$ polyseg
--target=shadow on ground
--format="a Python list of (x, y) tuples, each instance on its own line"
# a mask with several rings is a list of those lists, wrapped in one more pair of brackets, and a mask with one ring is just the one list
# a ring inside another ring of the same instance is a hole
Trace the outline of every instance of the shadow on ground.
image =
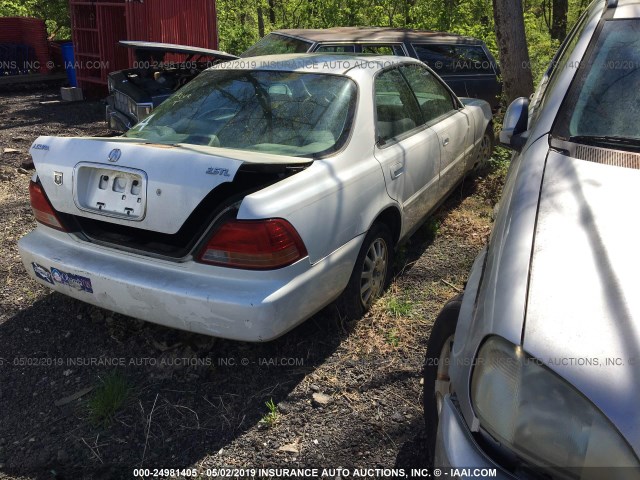
[[(354, 325), (342, 322), (336, 308), (332, 305), (280, 339), (261, 345), (222, 340), (156, 326), (93, 307), (56, 293), (45, 296), (0, 325), (1, 364), (0, 369), (0, 462), (5, 473), (16, 476), (27, 475), (43, 478), (129, 478), (136, 467), (185, 468), (221, 451), (250, 429), (267, 429), (260, 420), (269, 412), (265, 402), (272, 400), (286, 414), (286, 403), (293, 390), (329, 359), (349, 336)], [(389, 454), (396, 457), (396, 466), (409, 469), (425, 467), (422, 418), (418, 402), (406, 409), (406, 417), (376, 426), (375, 416), (366, 423), (350, 420), (352, 411), (331, 417), (327, 422), (349, 432), (345, 449), (355, 449), (365, 455), (370, 442), (388, 441)], [(115, 370), (131, 386), (127, 400), (114, 417), (101, 424), (92, 416), (90, 404), (103, 379)], [(354, 386), (354, 392), (375, 392), (393, 385), (393, 389), (409, 389), (421, 372), (412, 362), (388, 375), (376, 374), (375, 358), (368, 367), (371, 371)], [(408, 265), (431, 245), (433, 238), (428, 227), (412, 238), (407, 255)], [(439, 218), (455, 207), (474, 190), (471, 183), (456, 191), (435, 217)], [(376, 401), (385, 416), (403, 407), (386, 394)], [(305, 425), (308, 410), (289, 420), (292, 427)], [(317, 460), (331, 463), (331, 452), (324, 452)], [(69, 400), (91, 387), (95, 389), (76, 399)], [(268, 454), (260, 466), (270, 466)], [(260, 452), (261, 444), (247, 446)], [(340, 357), (329, 360), (340, 364)]]
[[(248, 429), (255, 426), (268, 411), (265, 402), (272, 400), (277, 405), (307, 375), (330, 356), (348, 332), (330, 313), (325, 311), (280, 339), (266, 344), (249, 344), (221, 340), (169, 329), (106, 312), (54, 293), (47, 296), (0, 325), (1, 364), (0, 369), (0, 447), (0, 463), (4, 464), (3, 472), (13, 475), (31, 474), (43, 478), (81, 478), (80, 473), (94, 472), (91, 478), (113, 478), (117, 472), (130, 477), (134, 466), (178, 468), (194, 464), (208, 454), (217, 452)], [(116, 369), (131, 387), (126, 404), (103, 426), (92, 418), (89, 404), (96, 390), (63, 405), (70, 397), (91, 387), (99, 388), (100, 380)]]

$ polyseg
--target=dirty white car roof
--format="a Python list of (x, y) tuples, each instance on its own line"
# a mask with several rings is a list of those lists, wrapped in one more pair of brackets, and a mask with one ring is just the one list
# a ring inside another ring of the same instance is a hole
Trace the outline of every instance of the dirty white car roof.
[(307, 72), (343, 75), (355, 68), (361, 69), (366, 68), (371, 70), (372, 74), (383, 68), (401, 63), (422, 63), (410, 57), (386, 55), (350, 55), (321, 53), (323, 54), (289, 54), (249, 57), (230, 61), (210, 67), (210, 70), (228, 69), (243, 70), (283, 71), (300, 72)]

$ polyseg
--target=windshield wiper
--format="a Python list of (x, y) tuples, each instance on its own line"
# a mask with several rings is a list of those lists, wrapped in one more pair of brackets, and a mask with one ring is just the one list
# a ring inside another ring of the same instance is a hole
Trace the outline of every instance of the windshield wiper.
[(571, 136), (569, 139), (570, 142), (600, 146), (604, 145), (611, 146), (623, 147), (634, 150), (640, 150), (640, 139), (634, 138), (629, 138), (617, 136), (609, 136), (587, 135), (581, 135), (577, 136)]

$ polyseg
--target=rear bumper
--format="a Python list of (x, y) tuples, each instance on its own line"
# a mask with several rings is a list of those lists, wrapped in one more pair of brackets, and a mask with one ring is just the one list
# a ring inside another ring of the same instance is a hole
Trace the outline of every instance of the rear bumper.
[(446, 395), (439, 421), (435, 453), (434, 466), (446, 472), (449, 478), (485, 478), (514, 479), (514, 477), (492, 461), (481, 449), (479, 445), (475, 442), (460, 413), (452, 402), (450, 395)]
[[(285, 333), (318, 311), (336, 298), (346, 286), (362, 241), (361, 236), (352, 240), (326, 258), (311, 266), (307, 258), (287, 267), (271, 271), (248, 271), (211, 266), (192, 262), (178, 263), (130, 254), (79, 241), (67, 234), (39, 225), (37, 229), (21, 239), (18, 244), (23, 263), (30, 276), (47, 287), (91, 304), (123, 314), (170, 327), (228, 339), (259, 342), (271, 340)], [(46, 272), (55, 274), (48, 278)]]

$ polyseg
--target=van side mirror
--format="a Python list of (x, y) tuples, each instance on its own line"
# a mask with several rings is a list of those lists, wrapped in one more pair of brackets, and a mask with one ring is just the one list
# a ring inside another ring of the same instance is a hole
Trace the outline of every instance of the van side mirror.
[(500, 143), (509, 148), (520, 151), (526, 142), (527, 138), (524, 134), (528, 130), (529, 100), (525, 97), (520, 97), (513, 101), (509, 106), (505, 114), (503, 122), (503, 127), (499, 135)]

